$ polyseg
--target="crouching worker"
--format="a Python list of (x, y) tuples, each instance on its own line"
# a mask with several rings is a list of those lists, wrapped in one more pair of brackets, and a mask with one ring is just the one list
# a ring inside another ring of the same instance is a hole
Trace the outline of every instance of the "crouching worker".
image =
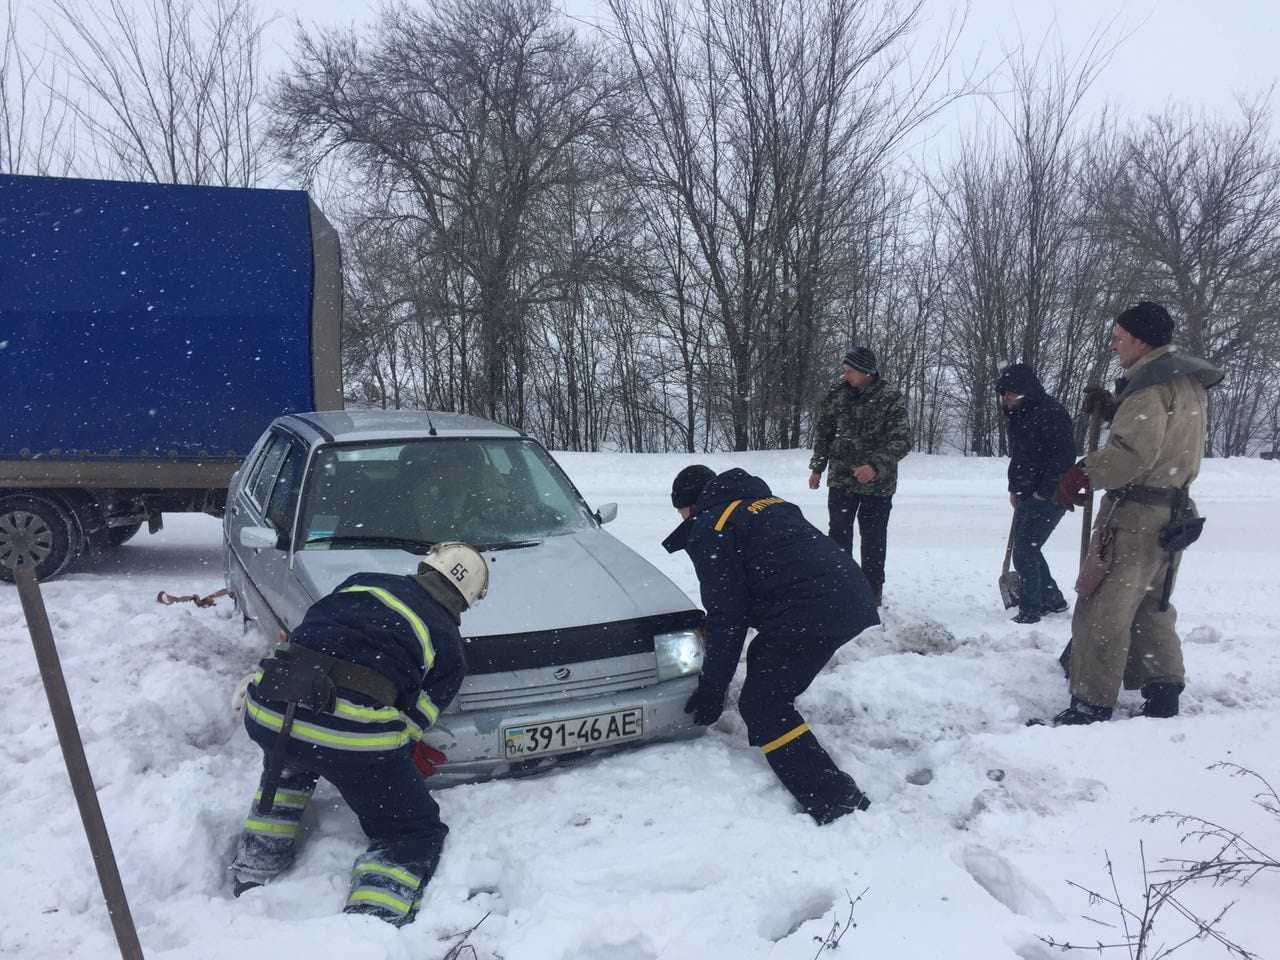
[(299, 823), (320, 776), (334, 785), (358, 818), (371, 843), (356, 861), (344, 912), (372, 915), (398, 926), (413, 920), (425, 887), (438, 863), (447, 831), (424, 780), (445, 757), (419, 740), (457, 693), (466, 672), (459, 627), (461, 614), (487, 593), (487, 564), (475, 549), (459, 542), (435, 545), (413, 576), (356, 573), (311, 607), (284, 646), (262, 662), (246, 689), (245, 725), (250, 737), (264, 750), (264, 772), (232, 864), (236, 895), (269, 881), (291, 866)]
[(717, 476), (709, 467), (697, 465), (684, 468), (673, 481), (672, 502), (685, 520), (663, 543), (669, 553), (685, 549), (694, 564), (706, 613), (704, 663), (698, 686), (685, 708), (699, 725), (711, 725), (720, 715), (750, 625), (758, 630), (747, 652), (747, 671), (737, 705), (752, 745), (760, 747), (779, 780), (817, 823), (827, 824), (848, 813), (868, 809), (869, 801), (852, 778), (837, 767), (796, 709), (795, 702), (840, 646), (879, 621), (871, 588), (855, 561), (831, 539), (805, 520), (799, 508), (772, 495), (765, 481), (736, 468)]

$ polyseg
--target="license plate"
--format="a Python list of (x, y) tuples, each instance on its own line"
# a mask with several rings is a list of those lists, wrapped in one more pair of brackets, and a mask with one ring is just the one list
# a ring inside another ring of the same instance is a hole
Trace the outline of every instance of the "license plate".
[(640, 707), (625, 710), (552, 721), (546, 723), (507, 727), (502, 730), (506, 759), (520, 759), (535, 756), (591, 748), (640, 738), (643, 733), (643, 711)]

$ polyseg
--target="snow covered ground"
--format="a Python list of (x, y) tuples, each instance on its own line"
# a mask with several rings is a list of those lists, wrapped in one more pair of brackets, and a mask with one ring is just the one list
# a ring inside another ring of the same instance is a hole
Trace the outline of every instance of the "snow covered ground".
[[(885, 624), (845, 647), (800, 703), (820, 739), (875, 801), (869, 812), (820, 829), (796, 809), (730, 711), (700, 740), (627, 752), (533, 779), (456, 787), (437, 794), (452, 833), (417, 922), (401, 930), (340, 913), (351, 862), (365, 844), (357, 823), (332, 790), (322, 783), (299, 864), (277, 883), (233, 901), (225, 871), (261, 760), (227, 707), (230, 689), (261, 652), (225, 600), (208, 609), (156, 604), (157, 591), (209, 593), (223, 586), (216, 519), (169, 515), (162, 535), (137, 537), (103, 566), (45, 585), (45, 599), (135, 921), (148, 958), (443, 958), (468, 929), (476, 960), (716, 958), (811, 958), (860, 895), (840, 957), (1046, 960), (1061, 955), (1037, 939), (1118, 943), (1114, 910), (1091, 904), (1068, 880), (1109, 893), (1108, 854), (1122, 898), (1141, 909), (1140, 842), (1151, 868), (1162, 858), (1204, 855), (1172, 822), (1136, 822), (1138, 816), (1172, 809), (1232, 826), (1274, 856), (1280, 855), (1280, 823), (1252, 802), (1258, 785), (1207, 767), (1221, 760), (1242, 764), (1280, 784), (1280, 489), (1280, 465), (1252, 460), (1207, 461), (1195, 495), (1208, 521), (1203, 539), (1187, 553), (1176, 597), (1190, 680), (1181, 717), (1171, 720), (1123, 719), (1087, 728), (1025, 728), (1023, 721), (1065, 707), (1067, 695), (1055, 658), (1070, 633), (1068, 614), (1026, 628), (1010, 623), (995, 588), (1009, 520), (1002, 461), (913, 455), (905, 462), (891, 520)], [(109, 958), (117, 953), (13, 586), (0, 586), (0, 818), (0, 957)], [(620, 502), (611, 530), (698, 598), (688, 557), (666, 555), (658, 543), (679, 519), (668, 503), (669, 478), (689, 461), (750, 469), (824, 527), (825, 494), (806, 489), (806, 453), (707, 456), (563, 454), (559, 459), (591, 503)], [(1223, 929), (1261, 957), (1278, 956), (1280, 877), (1274, 871), (1244, 888), (1193, 889), (1184, 899), (1205, 917), (1237, 899)], [(1055, 573), (1069, 591), (1079, 542), (1079, 512), (1067, 516), (1047, 551)], [(1171, 946), (1189, 933), (1170, 908), (1157, 923), (1157, 939)], [(1200, 941), (1178, 951), (1183, 960), (1225, 956), (1220, 947)], [(1118, 713), (1126, 716), (1139, 700), (1125, 693)]]

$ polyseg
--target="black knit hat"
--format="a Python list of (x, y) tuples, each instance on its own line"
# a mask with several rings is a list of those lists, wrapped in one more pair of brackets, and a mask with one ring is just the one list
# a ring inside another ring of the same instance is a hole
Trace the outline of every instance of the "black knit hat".
[(676, 476), (673, 482), (671, 498), (673, 506), (678, 509), (686, 507), (692, 507), (697, 500), (707, 482), (716, 476), (715, 472), (705, 465), (695, 464), (682, 469)]
[(1011, 392), (1019, 395), (1026, 396), (1041, 386), (1031, 366), (1020, 363), (1013, 363), (1005, 367), (998, 376), (996, 383), (996, 392), (1002, 394), (1006, 392)]
[(877, 370), (877, 362), (874, 352), (866, 346), (857, 346), (847, 352), (842, 359), (844, 364), (865, 374), (875, 374)]
[(1116, 320), (1116, 324), (1138, 339), (1154, 347), (1160, 347), (1169, 344), (1172, 340), (1175, 324), (1167, 310), (1160, 304), (1149, 301), (1142, 301), (1120, 313)]

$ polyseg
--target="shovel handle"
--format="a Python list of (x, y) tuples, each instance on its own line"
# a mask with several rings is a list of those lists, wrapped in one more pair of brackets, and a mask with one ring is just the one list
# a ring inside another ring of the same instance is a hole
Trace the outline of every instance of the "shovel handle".
[(1002, 567), (1002, 576), (1007, 575), (1009, 572), (1013, 548), (1015, 528), (1016, 526), (1016, 507), (1014, 517), (1011, 521), (1007, 544)]
[[(1093, 516), (1093, 502), (1092, 489), (1082, 507), (1082, 523), (1080, 557), (1080, 563), (1083, 564), (1088, 554)], [(1096, 451), (1098, 447), (1100, 431), (1101, 411), (1096, 406), (1090, 414), (1087, 438), (1086, 453), (1091, 453)]]

